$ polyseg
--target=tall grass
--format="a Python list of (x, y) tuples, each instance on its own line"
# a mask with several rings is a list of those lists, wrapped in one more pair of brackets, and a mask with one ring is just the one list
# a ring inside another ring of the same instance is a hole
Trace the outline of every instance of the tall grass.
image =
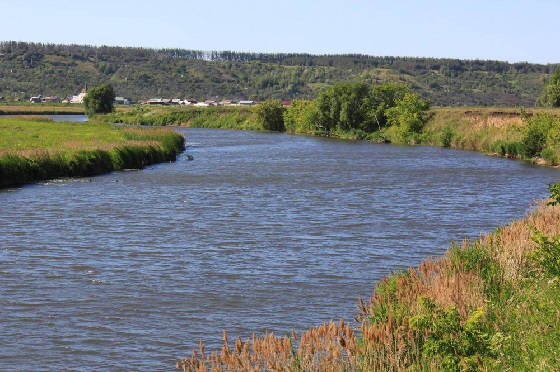
[(198, 127), (205, 128), (216, 128), (250, 130), (264, 130), (263, 126), (257, 122), (254, 109), (249, 107), (160, 107), (137, 106), (129, 110), (96, 117), (96, 119), (106, 122), (117, 123), (124, 123), (142, 125), (164, 126), (168, 125)]
[(83, 123), (55, 122), (45, 119), (26, 120), (22, 119), (5, 118), (0, 120), (0, 187), (4, 187), (32, 182), (45, 179), (64, 177), (89, 176), (127, 168), (139, 169), (149, 164), (165, 161), (172, 161), (184, 148), (184, 137), (173, 130), (118, 127), (107, 124)]
[(16, 104), (14, 103), (7, 105), (0, 105), (0, 115), (49, 115), (80, 114), (84, 114), (84, 109), (83, 105), (70, 104), (36, 103), (30, 103), (20, 103)]
[[(177, 361), (177, 368), (187, 371), (374, 371), (435, 370), (465, 371), (516, 370), (558, 370), (560, 366), (560, 278), (548, 276), (539, 261), (532, 258), (541, 249), (533, 231), (540, 231), (541, 237), (560, 235), (560, 206), (547, 205), (543, 202), (536, 206), (529, 215), (475, 241), (452, 246), (444, 256), (436, 259), (427, 259), (419, 266), (387, 277), (378, 284), (372, 297), (367, 301), (360, 300), (355, 326), (350, 326), (343, 322), (325, 324), (290, 336), (278, 337), (271, 334), (256, 336), (246, 342), (238, 339), (231, 346), (225, 333), (222, 350), (206, 353), (203, 344), (189, 356)], [(559, 242), (556, 237), (547, 242)]]

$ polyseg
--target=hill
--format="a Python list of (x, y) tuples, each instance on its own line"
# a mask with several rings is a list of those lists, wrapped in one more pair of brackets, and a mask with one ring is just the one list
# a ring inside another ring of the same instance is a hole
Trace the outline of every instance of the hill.
[(407, 82), (417, 92), (439, 106), (473, 105), (514, 106), (533, 106), (550, 73), (560, 69), (560, 64), (548, 65), (492, 61), (401, 57), (377, 57), (365, 55), (268, 54), (186, 50), (178, 49), (148, 49), (140, 48), (29, 43), (8, 41), (0, 43), (0, 97), (24, 99), (37, 94), (65, 96), (76, 94), (85, 84), (92, 85), (108, 82), (114, 85), (117, 95), (137, 99), (154, 97), (193, 97), (199, 99), (250, 99), (261, 100), (269, 98), (291, 99), (296, 98), (314, 98), (319, 90), (339, 81), (361, 81), (371, 83), (394, 81)]

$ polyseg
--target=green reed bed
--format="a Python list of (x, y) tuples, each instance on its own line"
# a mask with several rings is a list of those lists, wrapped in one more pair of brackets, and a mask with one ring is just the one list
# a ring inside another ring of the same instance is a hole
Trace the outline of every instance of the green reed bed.
[(173, 161), (184, 148), (184, 137), (175, 131), (163, 129), (147, 129), (135, 127), (120, 127), (109, 124), (93, 123), (55, 122), (45, 119), (0, 118), (0, 188), (54, 178), (91, 176), (121, 169), (140, 169), (149, 164), (166, 161)]
[(183, 126), (205, 128), (214, 128), (248, 130), (264, 130), (264, 127), (256, 119), (254, 108), (248, 107), (204, 107), (136, 106), (127, 110), (118, 111), (108, 114), (96, 116), (96, 120), (112, 123), (123, 123), (141, 125), (166, 126)]

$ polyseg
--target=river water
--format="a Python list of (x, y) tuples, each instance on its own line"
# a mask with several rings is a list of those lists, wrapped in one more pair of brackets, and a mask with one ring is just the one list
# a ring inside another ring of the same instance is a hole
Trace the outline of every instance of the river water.
[(232, 339), (269, 330), (281, 335), (339, 317), (353, 318), (359, 296), (369, 297), (378, 279), (395, 270), (418, 264), (425, 256), (443, 254), (452, 239), (474, 238), (526, 213), (532, 201), (547, 195), (547, 184), (560, 178), (556, 170), (534, 167), (521, 162), (492, 158), (476, 153), (428, 147), (404, 147), (266, 133), (203, 129), (180, 129), (187, 137), (189, 161), (183, 153), (177, 162), (151, 166), (141, 171), (126, 171), (85, 179), (53, 181), (0, 191), (0, 369), (5, 370), (120, 370), (173, 370), (176, 359), (190, 352), (202, 338), (210, 348), (219, 344), (224, 328)]

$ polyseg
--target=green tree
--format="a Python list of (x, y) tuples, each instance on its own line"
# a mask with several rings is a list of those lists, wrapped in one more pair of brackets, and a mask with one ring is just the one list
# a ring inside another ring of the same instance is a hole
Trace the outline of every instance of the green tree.
[(373, 105), (372, 109), (369, 113), (371, 119), (377, 127), (378, 130), (387, 125), (387, 116), (386, 111), (390, 108), (395, 106), (398, 100), (402, 99), (406, 93), (410, 93), (411, 91), (410, 87), (401, 83), (390, 82), (382, 84), (374, 85), (371, 92), (372, 96)]
[(285, 131), (283, 113), (284, 115), (284, 108), (280, 100), (268, 100), (258, 105), (256, 109), (257, 119), (262, 125), (264, 129), (272, 131), (281, 131), (279, 132)]
[(84, 98), (84, 102), (86, 115), (91, 116), (95, 114), (102, 113), (109, 113), (113, 111), (113, 102), (115, 98), (115, 94), (112, 85), (106, 83), (90, 89), (87, 94)]
[(549, 81), (544, 88), (537, 102), (537, 104), (550, 107), (560, 107), (560, 71), (556, 71), (551, 77)]
[(317, 129), (316, 122), (317, 124), (317, 116), (316, 101), (298, 100), (294, 100), (290, 106), (284, 111), (284, 124), (287, 132), (294, 133), (313, 134)]
[(423, 100), (417, 93), (407, 92), (401, 98), (396, 100), (395, 106), (386, 110), (387, 119), (389, 124), (398, 126), (398, 131), (399, 135), (403, 141), (408, 141), (412, 135), (420, 133), (426, 120), (426, 113), (430, 106), (429, 101)]
[(352, 129), (360, 129), (368, 131), (370, 125), (368, 113), (372, 106), (370, 90), (369, 86), (364, 83), (339, 83), (321, 92), (317, 100), (318, 119), (318, 126), (328, 133), (334, 130), (339, 130), (346, 131)]

